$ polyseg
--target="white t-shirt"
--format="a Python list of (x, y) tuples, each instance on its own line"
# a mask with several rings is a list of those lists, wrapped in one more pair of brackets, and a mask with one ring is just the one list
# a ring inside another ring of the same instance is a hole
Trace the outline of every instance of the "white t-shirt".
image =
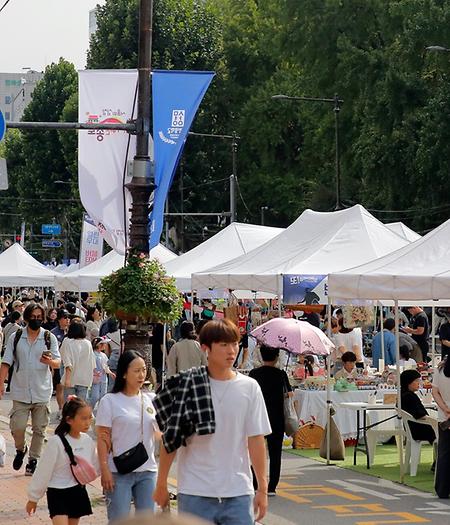
[[(437, 388), (442, 398), (446, 404), (450, 407), (450, 377), (446, 377), (443, 372), (443, 370), (435, 370), (433, 377), (432, 386)], [(439, 421), (446, 421), (448, 418), (438, 406), (438, 417)]]
[[(96, 366), (95, 357), (90, 340), (84, 339), (73, 339), (65, 338), (62, 343), (60, 349), (63, 366), (72, 370), (70, 387), (77, 386), (91, 387), (93, 378), (93, 372)], [(65, 377), (65, 371), (61, 380), (64, 385)]]
[[(355, 353), (357, 358), (358, 363), (364, 361), (362, 349), (362, 333), (360, 328), (354, 328), (351, 332), (345, 333), (338, 333), (334, 335), (334, 343), (336, 347), (337, 353), (337, 358), (340, 359), (343, 353), (347, 351), (351, 351)], [(340, 346), (345, 348), (343, 350), (339, 350)]]
[[(42, 498), (48, 487), (62, 489), (72, 487), (78, 485), (71, 471), (69, 458), (61, 440), (59, 436), (53, 435), (48, 440), (28, 488), (28, 500), (36, 502)], [(80, 433), (80, 437), (77, 439), (68, 434), (65, 436), (71, 447), (75, 456), (79, 456), (86, 460), (94, 466), (99, 474), (99, 465), (94, 441), (86, 433)]]
[[(96, 425), (111, 428), (111, 433), (113, 452), (109, 454), (108, 463), (111, 472), (117, 472), (112, 458), (121, 454), (138, 444), (141, 440), (141, 395), (128, 396), (120, 392), (106, 394), (100, 401), (96, 418)], [(157, 466), (154, 455), (154, 430), (158, 430), (153, 403), (154, 393), (142, 392), (144, 406), (143, 413), (143, 442), (148, 454), (149, 459), (134, 471), (157, 471)]]
[(236, 378), (226, 381), (210, 380), (216, 427), (215, 433), (210, 435), (194, 435), (187, 439), (187, 446), (179, 448), (177, 456), (177, 469), (178, 493), (208, 497), (233, 497), (254, 494), (247, 441), (247, 437), (271, 434), (271, 429), (261, 389), (255, 380), (237, 372)]
[(417, 367), (417, 363), (414, 359), (410, 358), (408, 360), (400, 359), (399, 362), (399, 366), (402, 367), (413, 367), (413, 368)]

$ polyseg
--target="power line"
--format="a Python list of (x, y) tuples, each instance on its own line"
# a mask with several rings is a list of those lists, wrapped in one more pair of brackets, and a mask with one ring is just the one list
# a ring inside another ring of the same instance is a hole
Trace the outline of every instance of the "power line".
[(253, 215), (251, 211), (249, 209), (243, 197), (240, 187), (238, 177), (236, 176), (235, 178), (237, 185), (239, 195), (242, 202), (249, 215), (252, 217)]
[(7, 6), (10, 1), (11, 0), (6, 0), (6, 1), (2, 6), (0, 9), (0, 14), (6, 6)]

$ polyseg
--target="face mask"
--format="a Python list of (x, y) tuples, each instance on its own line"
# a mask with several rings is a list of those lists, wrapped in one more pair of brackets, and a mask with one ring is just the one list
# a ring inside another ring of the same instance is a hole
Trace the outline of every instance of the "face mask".
[(31, 330), (38, 330), (41, 326), (43, 321), (40, 319), (31, 319), (28, 324)]

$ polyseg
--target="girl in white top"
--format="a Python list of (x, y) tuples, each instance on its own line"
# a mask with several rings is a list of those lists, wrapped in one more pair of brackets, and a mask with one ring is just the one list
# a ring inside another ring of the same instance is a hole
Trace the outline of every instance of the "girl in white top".
[[(101, 470), (101, 481), (106, 494), (107, 511), (109, 523), (129, 515), (132, 498), (136, 511), (154, 510), (154, 504), (151, 496), (155, 487), (157, 466), (154, 455), (155, 439), (159, 437), (155, 411), (152, 401), (155, 395), (141, 390), (147, 375), (146, 365), (140, 354), (132, 349), (121, 354), (117, 365), (116, 378), (112, 392), (107, 394), (100, 400), (96, 418), (99, 458)], [(142, 441), (148, 454), (148, 459), (131, 473), (125, 474), (118, 474), (113, 458), (122, 454), (135, 446)]]
[(93, 378), (93, 372), (96, 366), (96, 362), (91, 343), (86, 337), (86, 329), (83, 323), (78, 321), (72, 320), (68, 330), (67, 336), (63, 341), (60, 348), (61, 357), (64, 368), (64, 373), (61, 382), (64, 387), (64, 395), (66, 400), (69, 395), (76, 395), (85, 400), (87, 399), (87, 393), (92, 384)]
[(72, 395), (64, 406), (62, 412), (62, 419), (55, 431), (55, 435), (50, 437), (35, 471), (28, 489), (28, 501), (26, 507), (27, 514), (31, 515), (35, 513), (38, 501), (47, 493), (47, 500), (50, 517), (54, 525), (65, 523), (76, 525), (81, 517), (92, 514), (90, 501), (85, 486), (78, 483), (71, 471), (69, 457), (63, 446), (60, 436), (64, 436), (69, 443), (75, 456), (81, 457), (87, 461), (99, 471), (99, 467), (94, 442), (86, 433), (89, 429), (92, 417), (92, 411), (85, 401)]
[(362, 334), (361, 329), (357, 328), (349, 329), (343, 326), (343, 318), (339, 318), (338, 322), (339, 326), (339, 332), (334, 335), (334, 342), (336, 350), (335, 360), (340, 360), (343, 354), (348, 351), (353, 352), (356, 356), (357, 362), (362, 363), (364, 362), (364, 358), (362, 350)]
[(450, 426), (450, 360), (448, 356), (445, 361), (441, 362), (437, 370), (434, 372), (432, 384), (432, 391), (434, 399), (438, 406), (438, 419), (443, 425), (443, 427), (439, 426), (438, 445), (438, 450), (436, 463), (435, 486), (435, 491), (439, 498), (447, 499), (450, 495), (450, 429), (447, 427)]

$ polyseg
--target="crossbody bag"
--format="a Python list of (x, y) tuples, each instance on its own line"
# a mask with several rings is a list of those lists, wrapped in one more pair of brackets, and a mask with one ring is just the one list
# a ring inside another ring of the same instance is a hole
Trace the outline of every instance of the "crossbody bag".
[(117, 456), (113, 456), (113, 461), (119, 474), (127, 474), (134, 471), (145, 463), (149, 458), (148, 454), (143, 442), (144, 438), (143, 433), (143, 420), (144, 404), (142, 392), (140, 392), (141, 400), (141, 439), (138, 444)]

